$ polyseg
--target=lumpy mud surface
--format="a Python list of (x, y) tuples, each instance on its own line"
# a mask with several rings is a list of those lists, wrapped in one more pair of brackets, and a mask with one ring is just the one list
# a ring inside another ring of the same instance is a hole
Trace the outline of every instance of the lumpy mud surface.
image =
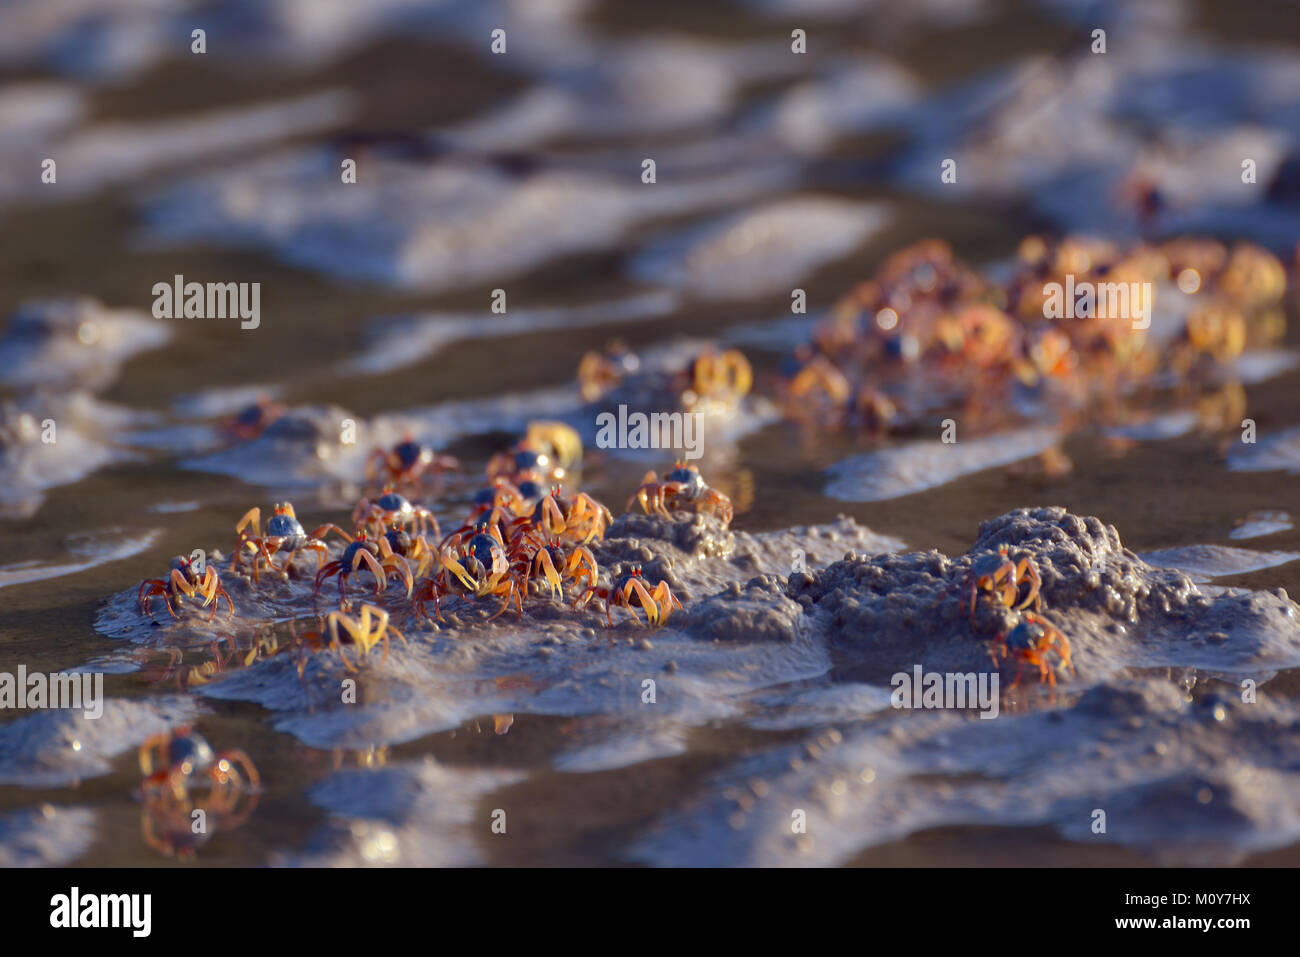
[[(396, 588), (385, 597), (406, 637), (358, 674), (359, 702), (340, 705), (338, 689), (352, 674), (328, 652), (311, 657), (302, 677), (287, 654), (256, 661), (199, 690), (200, 700), (250, 701), (269, 711), (273, 726), (313, 748), (368, 750), (427, 739), (489, 714), (496, 730), (533, 716), (585, 715), (587, 727), (562, 736), (550, 761), (566, 774), (595, 773), (688, 754), (691, 738), (727, 721), (760, 733), (784, 729), (798, 734), (718, 771), (713, 785), (661, 819), (635, 844), (632, 859), (671, 865), (839, 863), (925, 827), (958, 824), (1000, 826), (1028, 820), (1082, 840), (1089, 811), (1099, 805), (1120, 818), (1105, 840), (1180, 862), (1228, 862), (1293, 841), (1300, 823), (1291, 757), (1299, 724), (1295, 705), (1268, 688), (1277, 673), (1300, 666), (1300, 609), (1282, 590), (1201, 589), (1185, 572), (1149, 565), (1124, 546), (1114, 526), (1058, 508), (1018, 509), (982, 524), (974, 545), (962, 555), (912, 551), (843, 517), (829, 524), (752, 535), (696, 514), (620, 516), (594, 548), (605, 588), (635, 563), (648, 583), (666, 582), (687, 607), (651, 631), (618, 608), (613, 629), (596, 606), (582, 612), (534, 595), (520, 620), (511, 613), (489, 624), (484, 607), (452, 598), (441, 625), (416, 621)], [(481, 863), (466, 813), (446, 810), (519, 783), (523, 771), (452, 769), (428, 760), (327, 776), (309, 795), (314, 804), (355, 819), (351, 827), (329, 826), (282, 863)], [(1031, 676), (1013, 687), (1014, 662), (992, 663), (990, 645), (1025, 614), (979, 594), (970, 614), (966, 588), (971, 568), (1004, 550), (1010, 562), (1032, 561), (1041, 579), (1042, 614), (1069, 640), (1074, 668), (1052, 688)], [(233, 573), (222, 578), (240, 611), (232, 620), (143, 623), (132, 590), (112, 599), (98, 617), (99, 630), (144, 646), (170, 645), (169, 634), (256, 634), (270, 622), (307, 621), (322, 602), (306, 579), (252, 581)], [(892, 681), (921, 672), (998, 674), (997, 720), (983, 721), (976, 711), (905, 711), (889, 706)], [(102, 769), (105, 746), (93, 737), (74, 763), (26, 767), (27, 779), (57, 780)], [(137, 741), (166, 715), (114, 713), (110, 729), (120, 748)], [(811, 814), (812, 834), (835, 834), (834, 842), (776, 836), (795, 806)], [(27, 753), (74, 728), (31, 727)], [(1259, 686), (1259, 701), (1244, 705), (1238, 687), (1247, 680)], [(713, 835), (705, 844), (681, 836)]]

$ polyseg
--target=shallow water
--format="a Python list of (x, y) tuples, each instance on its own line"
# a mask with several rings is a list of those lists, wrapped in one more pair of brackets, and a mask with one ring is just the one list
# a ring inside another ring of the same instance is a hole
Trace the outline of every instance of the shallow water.
[[(849, 515), (866, 529), (859, 552), (936, 549), (960, 557), (986, 522), (1014, 508), (1053, 504), (1117, 527), (1127, 549), (1220, 588), (1300, 591), (1300, 529), (1274, 518), (1247, 540), (1240, 531), (1254, 513), (1298, 513), (1300, 369), (1281, 365), (1245, 388), (1261, 442), (1247, 447), (1175, 419), (1128, 429), (1124, 454), (1089, 426), (1063, 440), (1074, 469), (1058, 478), (1006, 466), (1053, 443), (1043, 427), (969, 442), (955, 462), (914, 441), (884, 447), (778, 422), (756, 399), (710, 434), (701, 470), (741, 504), (734, 531), (755, 537), (753, 565), (681, 575), (687, 615), (663, 633), (620, 628), (611, 646), (596, 614), (575, 623), (554, 609), (456, 636), (415, 625), (370, 678), (363, 717), (320, 706), (278, 657), (182, 692), (166, 649), (185, 645), (184, 669), (211, 659), (205, 629), (147, 628), (133, 606), (136, 585), (194, 549), (229, 551), (239, 515), (290, 496), (304, 525), (343, 521), (359, 493), (358, 457), (411, 428), (467, 465), (435, 508), (444, 524), (459, 519), (488, 455), (514, 440), (530, 417), (566, 418), (588, 432), (583, 487), (617, 511), (659, 456), (598, 454), (573, 376), (583, 352), (620, 337), (646, 358), (689, 354), (677, 338), (741, 343), (768, 395), (780, 360), (809, 330), (788, 308), (794, 283), (819, 315), (898, 247), (934, 234), (979, 267), (996, 267), (1030, 230), (1087, 228), (1129, 237), (1136, 225), (1098, 199), (1143, 149), (1147, 126), (1221, 133), (1248, 119), (1297, 143), (1297, 39), (1281, 33), (1271, 3), (1239, 3), (1230, 24), (1208, 4), (1152, 4), (1181, 12), (1169, 48), (1237, 43), (1278, 57), (1219, 53), (1234, 83), (1217, 83), (1210, 54), (1167, 111), (1142, 73), (1168, 61), (1121, 51), (1105, 64), (1056, 60), (1026, 78), (1018, 61), (1074, 43), (1067, 3), (978, 3), (902, 5), (798, 1), (645, 4), (381, 4), (368, 22), (264, 22), (243, 3), (223, 3), (204, 58), (167, 48), (181, 30), (109, 17), (133, 42), (124, 62), (110, 30), (58, 23), (28, 42), (0, 42), (0, 69), (17, 104), (0, 135), (0, 315), (34, 300), (79, 295), (148, 315), (157, 281), (261, 281), (262, 325), (163, 319), (83, 366), (77, 348), (10, 352), (0, 389), (60, 424), (58, 467), (33, 469), (15, 452), (0, 500), (0, 670), (102, 669), (111, 710), (89, 730), (54, 713), (0, 715), (0, 863), (165, 864), (141, 839), (135, 745), (170, 722), (193, 719), (215, 747), (247, 750), (266, 785), (248, 822), (203, 844), (198, 863), (627, 864), (631, 863), (1122, 864), (1177, 861), (1189, 839), (1204, 843), (1205, 862), (1300, 864), (1294, 768), (1300, 673), (1293, 663), (1202, 660), (1176, 643), (1120, 680), (1083, 681), (1057, 708), (1039, 707), (992, 722), (890, 710), (870, 652), (726, 631), (722, 583), (785, 574), (795, 546), (820, 570), (843, 555), (843, 530), (779, 534)], [(1195, 196), (1156, 227), (1256, 238), (1288, 260), (1300, 233), (1296, 192), (1260, 152), (1260, 196)], [(225, 446), (216, 423), (262, 391), (328, 432), (349, 415), (363, 427), (355, 455), (312, 456), (312, 444)], [(1245, 670), (1260, 677), (1264, 705), (1200, 736), (1199, 707)], [(228, 583), (238, 605), (282, 622), (303, 618), (299, 594), (261, 599)], [(945, 192), (930, 173), (951, 140), (961, 137), (962, 189)], [(1082, 823), (1097, 801), (1132, 823), (1099, 842)], [(1115, 42), (1151, 30), (1118, 3), (1101, 5)], [(791, 805), (824, 808), (807, 843), (784, 839)], [(497, 13), (510, 27), (511, 54), (493, 58), (482, 41)], [(59, 185), (36, 188), (25, 171), (46, 154), (60, 157)], [(637, 679), (659, 674), (664, 704), (646, 718)], [(1097, 778), (1129, 765), (1147, 773), (1092, 789), (1065, 753)], [(362, 163), (355, 195), (333, 189), (341, 157)], [(1248, 788), (1224, 769), (1245, 749), (1259, 778)], [(659, 193), (638, 181), (643, 156), (659, 157)], [(788, 30), (807, 24), (811, 53), (790, 57)], [(745, 610), (781, 604), (762, 591), (731, 597)], [(488, 829), (492, 809), (509, 810), (508, 838)], [(505, 317), (486, 308), (495, 287), (509, 291)], [(1047, 105), (1026, 122), (1016, 96)], [(1286, 346), (1300, 349), (1293, 298)], [(1206, 786), (1231, 799), (1196, 803)], [(32, 398), (32, 375), (53, 391)]]

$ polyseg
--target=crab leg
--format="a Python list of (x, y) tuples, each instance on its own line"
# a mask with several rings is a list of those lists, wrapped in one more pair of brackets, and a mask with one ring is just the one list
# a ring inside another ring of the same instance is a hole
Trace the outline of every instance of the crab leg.
[(652, 596), (661, 610), (661, 620), (666, 621), (673, 607), (682, 610), (682, 606), (679, 600), (672, 593), (666, 581), (661, 581), (655, 588)]
[(548, 551), (544, 548), (539, 550), (532, 564), (532, 569), (540, 568), (546, 581), (549, 583), (552, 596), (558, 600), (563, 600), (562, 579), (556, 569)]
[(376, 581), (375, 591), (378, 595), (383, 592), (387, 577), (383, 568), (371, 553), (364, 548), (358, 550), (352, 561), (352, 569), (354, 573), (360, 571), (360, 566), (364, 563)]
[(400, 556), (394, 556), (393, 561), (395, 565), (395, 570), (401, 581), (405, 582), (406, 588), (406, 595), (409, 599), (413, 593), (414, 585), (414, 578), (410, 569), (405, 562)]
[[(329, 552), (328, 546), (320, 541), (313, 541), (302, 546), (302, 550), (311, 551), (316, 554), (318, 571), (323, 567), (324, 559), (328, 556)], [(295, 556), (291, 554), (289, 559), (284, 565), (282, 570), (287, 574)], [(313, 539), (318, 536), (312, 536)]]
[(1018, 610), (1023, 609), (1033, 602), (1036, 609), (1041, 607), (1041, 599), (1039, 595), (1041, 580), (1037, 569), (1030, 559), (1026, 558), (1017, 563), (1016, 576), (1017, 585), (1022, 580), (1029, 580), (1029, 590), (1024, 600), (1014, 607)]
[(320, 539), (330, 531), (334, 531), (345, 540), (349, 544), (353, 542), (354, 538), (341, 528), (333, 523), (325, 523), (313, 531), (310, 535), (311, 538)]
[(542, 502), (542, 510), (541, 523), (546, 530), (556, 536), (562, 535), (567, 529), (567, 520), (552, 496), (547, 496)]
[(244, 531), (251, 524), (253, 531), (253, 535), (248, 537), (253, 538), (261, 536), (260, 527), (260, 508), (254, 506), (242, 517), (236, 527), (236, 532), (237, 536), (244, 537)]
[(583, 546), (579, 546), (569, 560), (568, 569), (575, 581), (585, 580), (589, 588), (594, 585), (598, 576), (598, 568), (595, 560), (590, 550)]
[[(429, 619), (426, 606), (430, 596), (434, 600), (437, 621), (446, 622), (441, 614), (440, 605), (440, 592), (434, 580), (429, 578), (425, 583), (415, 600), (416, 609), (424, 618)], [(428, 595), (424, 594), (427, 590)]]
[(510, 606), (511, 598), (514, 598), (520, 616), (522, 617), (522, 601), (517, 586), (513, 580), (507, 580), (505, 587), (505, 599), (499, 610), (487, 619), (490, 621), (494, 620), (505, 612)]

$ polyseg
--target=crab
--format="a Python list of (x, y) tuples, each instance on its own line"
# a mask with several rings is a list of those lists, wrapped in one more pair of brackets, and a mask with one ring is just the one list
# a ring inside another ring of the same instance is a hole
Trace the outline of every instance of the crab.
[(921, 357), (922, 343), (930, 341), (935, 321), (940, 313), (986, 298), (986, 281), (955, 258), (950, 247), (940, 240), (924, 240), (893, 253), (879, 268), (874, 279), (857, 284), (833, 309), (830, 316), (815, 327), (812, 339), (824, 355), (839, 358), (849, 351), (864, 351), (909, 363)]
[(417, 612), (428, 619), (427, 602), (433, 599), (438, 617), (441, 621), (441, 596), (446, 593), (457, 593), (470, 598), (481, 598), (491, 596), (503, 596), (504, 600), (500, 608), (487, 620), (492, 621), (508, 609), (513, 599), (519, 613), (522, 617), (522, 587), (516, 579), (518, 572), (500, 538), (478, 533), (462, 546), (455, 549), (445, 548), (440, 552), (441, 566), (437, 575), (426, 579), (413, 597)]
[(614, 341), (602, 352), (594, 350), (587, 352), (580, 361), (577, 374), (581, 395), (584, 401), (594, 402), (616, 386), (628, 375), (637, 371), (640, 366), (640, 359), (621, 341)]
[(172, 602), (181, 603), (184, 598), (202, 598), (201, 607), (213, 606), (208, 618), (209, 622), (215, 617), (221, 598), (225, 599), (228, 605), (228, 617), (234, 617), (233, 601), (221, 585), (216, 568), (207, 563), (201, 575), (184, 555), (172, 559), (168, 579), (146, 579), (138, 589), (138, 599), (142, 613), (147, 614), (156, 621), (150, 608), (151, 599), (156, 596), (162, 596), (169, 612), (174, 619), (179, 617)]
[(450, 546), (454, 550), (459, 549), (463, 543), (478, 535), (487, 535), (493, 537), (503, 546), (507, 545), (505, 528), (517, 536), (531, 536), (532, 530), (531, 520), (526, 517), (521, 518), (504, 509), (495, 509), (470, 516), (467, 522), (447, 535), (440, 544), (444, 547)]
[[(356, 617), (340, 611), (329, 612), (322, 630), (307, 632), (299, 636), (300, 648), (314, 650), (324, 647), (337, 653), (348, 671), (357, 672), (357, 667), (376, 645), (383, 645), (381, 663), (386, 660), (389, 649), (389, 635), (394, 635), (406, 645), (405, 636), (394, 626), (389, 623), (389, 612), (373, 605), (362, 604)], [(356, 648), (356, 664), (350, 661), (344, 649), (349, 646)], [(303, 676), (306, 664), (305, 654), (298, 658), (299, 677)]]
[(363, 565), (370, 571), (375, 580), (375, 593), (381, 595), (390, 575), (394, 575), (405, 583), (407, 596), (411, 596), (414, 585), (413, 576), (403, 557), (394, 552), (388, 540), (381, 536), (378, 541), (369, 539), (364, 528), (359, 531), (356, 539), (346, 547), (340, 558), (327, 564), (318, 571), (315, 581), (315, 593), (319, 594), (322, 583), (327, 577), (338, 576), (341, 601), (346, 602), (346, 582), (348, 577), (360, 571)]
[[(141, 768), (146, 777), (137, 795), (142, 799), (141, 834), (146, 844), (165, 856), (192, 860), (200, 847), (220, 830), (229, 830), (242, 825), (257, 807), (259, 776), (250, 759), (241, 750), (214, 753), (207, 742), (188, 728), (183, 728), (171, 735), (163, 734), (147, 740), (141, 749)], [(190, 785), (197, 779), (204, 779), (208, 785), (206, 792)], [(202, 811), (205, 827), (195, 829), (196, 811)]]
[(525, 442), (536, 447), (546, 450), (552, 459), (563, 468), (570, 469), (578, 465), (583, 458), (583, 445), (579, 433), (571, 426), (562, 422), (550, 420), (539, 420), (529, 423), (525, 436)]
[(849, 403), (848, 411), (849, 419), (864, 432), (870, 435), (880, 437), (885, 435), (898, 416), (898, 409), (894, 402), (884, 393), (876, 388), (864, 385), (855, 389)]
[(1248, 308), (1274, 303), (1283, 295), (1286, 289), (1286, 270), (1281, 261), (1268, 250), (1250, 243), (1238, 243), (1232, 250), (1222, 273), (1218, 278), (1219, 287), (1231, 300)]
[(409, 433), (391, 450), (377, 447), (371, 453), (366, 462), (367, 481), (375, 481), (382, 475), (385, 481), (395, 484), (407, 483), (419, 484), (427, 473), (436, 473), (457, 470), (461, 466), (457, 458), (436, 453), (430, 448), (415, 442)]
[(923, 239), (893, 253), (880, 266), (878, 273), (882, 287), (892, 292), (900, 288), (913, 297), (925, 296), (944, 297), (946, 284), (961, 288), (971, 287), (978, 288), (980, 284), (978, 276), (971, 275), (964, 265), (956, 258), (950, 245), (940, 239)]
[(389, 484), (384, 487), (381, 494), (373, 501), (364, 497), (357, 505), (352, 516), (352, 523), (359, 528), (367, 529), (376, 535), (381, 535), (385, 528), (395, 525), (403, 527), (412, 526), (418, 533), (424, 533), (432, 529), (435, 538), (441, 536), (439, 525), (433, 513), (423, 506), (411, 502)]
[(1018, 661), (1017, 673), (1011, 687), (1015, 688), (1020, 683), (1026, 664), (1039, 668), (1040, 679), (1054, 687), (1056, 683), (1055, 669), (1049, 666), (1047, 656), (1054, 651), (1060, 660), (1060, 668), (1073, 674), (1070, 645), (1065, 635), (1043, 617), (1031, 612), (1025, 612), (1010, 633), (1000, 633), (989, 650), (995, 665), (999, 664), (999, 651), (1003, 660), (1013, 657)]
[(688, 384), (682, 392), (682, 406), (689, 410), (694, 409), (700, 402), (714, 401), (734, 402), (748, 394), (753, 384), (753, 370), (747, 358), (739, 350), (731, 349), (720, 352), (714, 349), (706, 349), (691, 361), (688, 371)]
[(392, 526), (384, 534), (379, 542), (382, 556), (396, 555), (416, 564), (413, 576), (416, 580), (433, 570), (444, 568), (445, 564), (442, 554), (442, 549), (431, 545), (423, 535), (417, 534), (413, 535), (398, 526)]
[[(974, 561), (964, 581), (964, 587), (969, 597), (969, 615), (973, 621), (978, 591), (990, 591), (1007, 608), (1018, 611), (1033, 604), (1036, 610), (1041, 610), (1041, 597), (1039, 593), (1041, 578), (1036, 564), (1029, 556), (1013, 563), (1008, 554), (1008, 546), (1002, 544), (996, 554), (987, 554)], [(1027, 584), (1028, 589), (1024, 599), (1018, 601), (1021, 584)]]
[(584, 493), (579, 492), (571, 499), (563, 495), (561, 486), (555, 486), (550, 493), (538, 501), (530, 517), (518, 521), (529, 522), (535, 527), (556, 538), (572, 538), (586, 544), (595, 539), (603, 539), (605, 530), (613, 520), (612, 514), (605, 506)]
[(517, 514), (528, 515), (546, 495), (546, 482), (544, 476), (536, 472), (524, 472), (516, 475), (512, 480), (520, 497), (516, 507)]
[(1022, 344), (1022, 356), (1013, 361), (1013, 372), (1024, 385), (1032, 387), (1047, 379), (1063, 380), (1073, 374), (1079, 363), (1079, 358), (1068, 335), (1059, 329), (1050, 328), (1035, 337), (1027, 339)]
[(936, 338), (948, 355), (957, 356), (964, 363), (980, 367), (989, 367), (1006, 361), (1019, 350), (1019, 327), (1013, 319), (1001, 310), (991, 305), (978, 304), (967, 306), (954, 313), (942, 317), (935, 326)]
[(822, 396), (828, 404), (837, 408), (846, 405), (852, 395), (852, 386), (842, 372), (828, 359), (822, 355), (815, 355), (802, 364), (789, 381), (787, 388), (792, 400), (804, 401), (812, 399), (816, 396)]
[(173, 732), (154, 735), (142, 743), (139, 750), (139, 761), (144, 780), (141, 790), (147, 795), (168, 794), (178, 800), (185, 799), (194, 781), (206, 779), (214, 793), (223, 794), (257, 788), (261, 782), (258, 773), (250, 758), (241, 750), (214, 751), (210, 744), (189, 726), (181, 726)]
[(222, 421), (220, 428), (223, 434), (232, 439), (240, 441), (246, 441), (259, 437), (267, 427), (286, 414), (288, 409), (285, 405), (273, 401), (264, 395), (260, 395), (255, 402)]
[(487, 471), (489, 481), (512, 480), (517, 477), (527, 475), (550, 479), (555, 482), (564, 477), (566, 471), (551, 459), (550, 451), (520, 441), (508, 450), (495, 453), (489, 461)]
[(516, 517), (526, 512), (524, 495), (511, 479), (503, 476), (499, 476), (490, 480), (488, 484), (475, 493), (472, 503), (471, 519), (486, 512), (508, 513)]
[(1191, 311), (1186, 320), (1179, 342), (1191, 354), (1190, 358), (1182, 358), (1180, 365), (1185, 366), (1191, 365), (1191, 359), (1200, 356), (1206, 356), (1220, 363), (1230, 363), (1240, 356), (1246, 345), (1247, 325), (1244, 315), (1237, 309), (1213, 305)]
[(639, 502), (646, 513), (656, 513), (668, 519), (672, 519), (672, 509), (688, 506), (694, 509), (697, 513), (715, 515), (728, 525), (734, 516), (734, 508), (730, 499), (724, 494), (707, 486), (697, 467), (678, 461), (661, 483), (653, 470), (646, 474), (636, 494), (629, 500), (627, 508), (631, 509), (634, 502)]
[(488, 465), (487, 474), (490, 481), (503, 478), (535, 476), (552, 483), (559, 482), (567, 476), (569, 470), (581, 462), (583, 451), (582, 441), (576, 430), (564, 423), (553, 421), (537, 421), (530, 424), (524, 438), (507, 451), (495, 453)]
[(622, 607), (628, 610), (639, 620), (634, 603), (639, 603), (646, 616), (647, 626), (661, 624), (666, 621), (673, 607), (682, 610), (682, 604), (673, 594), (667, 582), (661, 580), (651, 591), (647, 586), (640, 564), (633, 564), (624, 575), (618, 578), (611, 589), (590, 587), (575, 607), (584, 607), (594, 596), (604, 601), (608, 624), (612, 628), (612, 607)]
[(585, 545), (574, 545), (567, 553), (558, 541), (553, 540), (546, 544), (535, 547), (530, 557), (525, 556), (528, 566), (525, 579), (525, 591), (528, 577), (535, 574), (543, 578), (549, 586), (552, 596), (558, 600), (564, 601), (564, 582), (569, 579), (588, 590), (595, 585), (600, 570), (592, 553)]
[[(266, 535), (261, 534), (261, 508), (253, 507), (242, 517), (236, 527), (238, 539), (231, 561), (231, 571), (237, 571), (246, 548), (253, 554), (252, 569), (255, 582), (259, 580), (260, 572), (259, 559), (264, 559), (267, 565), (287, 578), (292, 564), (299, 551), (310, 551), (316, 554), (318, 571), (329, 550), (323, 538), (332, 530), (349, 543), (353, 538), (332, 522), (323, 524), (309, 534), (297, 519), (292, 503), (275, 503), (273, 514), (266, 522)], [(288, 557), (282, 566), (277, 567), (272, 558), (280, 551), (286, 552)]]

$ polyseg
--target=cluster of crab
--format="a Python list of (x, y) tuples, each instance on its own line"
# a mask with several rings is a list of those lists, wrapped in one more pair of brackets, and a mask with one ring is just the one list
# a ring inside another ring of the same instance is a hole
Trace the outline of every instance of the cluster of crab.
[[(1006, 407), (986, 400), (1001, 396), (1010, 383), (1022, 385), (1073, 409), (1125, 393), (1167, 371), (1183, 373), (1235, 360), (1246, 348), (1276, 345), (1284, 334), (1285, 267), (1271, 252), (1244, 242), (1230, 249), (1214, 239), (1179, 239), (1124, 248), (1109, 242), (1071, 236), (1055, 242), (1032, 236), (1022, 242), (1012, 276), (1003, 283), (987, 279), (956, 258), (947, 243), (929, 239), (899, 251), (885, 261), (874, 278), (858, 285), (837, 305), (787, 365), (783, 391), (790, 417), (807, 421), (833, 420), (880, 436), (901, 425), (915, 409), (916, 395), (908, 392), (921, 371), (944, 383), (946, 397), (973, 409)], [(1171, 340), (1149, 336), (1152, 303), (1145, 295), (1182, 296), (1167, 313), (1183, 319)]]
[(977, 600), (982, 597), (1018, 614), (1015, 624), (1008, 630), (999, 631), (989, 647), (990, 654), (996, 668), (1008, 661), (1015, 661), (1017, 669), (1011, 688), (1019, 686), (1026, 666), (1038, 668), (1041, 681), (1055, 687), (1057, 669), (1051, 665), (1052, 655), (1058, 660), (1060, 669), (1072, 673), (1071, 650), (1067, 637), (1042, 615), (1041, 577), (1036, 563), (1029, 556), (1013, 562), (1008, 547), (1004, 545), (995, 553), (986, 554), (973, 562), (963, 581), (968, 616), (974, 622)]
[[(445, 623), (442, 606), (450, 597), (466, 601), (497, 599), (501, 602), (489, 622), (513, 607), (521, 617), (525, 598), (543, 593), (580, 611), (596, 600), (603, 602), (608, 626), (613, 626), (613, 610), (621, 607), (649, 626), (660, 625), (683, 606), (666, 581), (650, 582), (635, 563), (604, 586), (592, 543), (602, 540), (614, 517), (608, 508), (584, 492), (567, 493), (562, 483), (581, 459), (582, 443), (574, 430), (557, 422), (534, 423), (521, 441), (489, 460), (486, 485), (475, 494), (465, 523), (444, 535), (434, 512), (406, 498), (389, 481), (376, 496), (363, 498), (352, 512), (352, 534), (332, 522), (307, 531), (289, 503), (277, 504), (263, 527), (261, 509), (254, 506), (238, 521), (230, 571), (250, 577), (255, 587), (266, 573), (288, 581), (303, 555), (315, 556), (314, 596), (332, 579), (337, 582), (340, 608), (325, 615), (319, 629), (295, 637), (300, 676), (308, 653), (328, 647), (352, 670), (379, 645), (387, 656), (390, 636), (406, 642), (381, 605), (367, 602), (356, 608), (348, 586), (368, 574), (376, 603), (395, 581), (418, 619)], [(661, 479), (649, 471), (627, 505), (671, 520), (675, 511), (694, 511), (730, 524), (735, 510), (729, 497), (707, 485), (695, 466), (679, 463)], [(179, 556), (166, 579), (146, 579), (137, 591), (141, 612), (153, 617), (152, 601), (159, 596), (174, 619), (181, 604), (192, 601), (214, 618), (223, 599), (231, 616), (235, 608), (214, 564), (201, 567)], [(331, 559), (330, 535), (341, 540), (342, 550)], [(376, 461), (398, 464), (397, 452)], [(383, 477), (400, 480), (408, 476), (390, 471)]]
[(142, 802), (142, 836), (147, 844), (167, 856), (192, 857), (200, 844), (209, 839), (218, 831), (237, 827), (247, 820), (256, 805), (261, 779), (251, 759), (240, 749), (216, 752), (206, 739), (189, 726), (148, 738), (139, 748), (139, 763), (143, 778), (139, 791)]

